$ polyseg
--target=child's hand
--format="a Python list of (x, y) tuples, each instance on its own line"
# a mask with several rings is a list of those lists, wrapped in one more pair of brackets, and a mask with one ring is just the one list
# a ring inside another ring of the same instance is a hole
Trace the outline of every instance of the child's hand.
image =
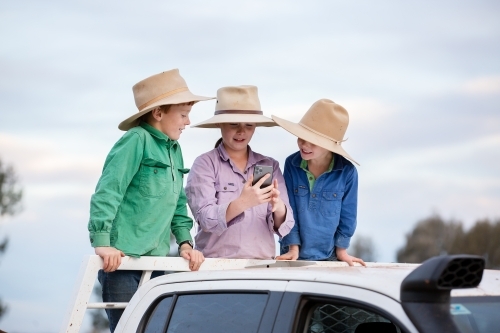
[(348, 254), (346, 249), (336, 247), (336, 255), (338, 260), (343, 261), (349, 264), (349, 266), (354, 266), (354, 262), (360, 263), (361, 265), (366, 266), (366, 265), (362, 259), (351, 256)]
[(180, 256), (187, 260), (189, 260), (189, 267), (191, 271), (197, 271), (205, 260), (204, 256), (200, 251), (192, 249), (188, 244), (182, 244), (180, 252)]
[(121, 258), (125, 256), (123, 252), (113, 247), (95, 247), (95, 254), (99, 255), (103, 260), (103, 270), (106, 272), (112, 272), (116, 270), (120, 266), (121, 262)]
[(260, 187), (266, 179), (270, 177), (270, 175), (266, 174), (254, 185), (252, 186), (253, 179), (253, 175), (250, 175), (249, 179), (245, 184), (239, 198), (242, 204), (245, 209), (244, 210), (258, 205), (263, 203), (267, 203), (271, 201), (272, 192), (273, 186), (272, 184), (262, 189)]
[(277, 209), (283, 212), (285, 212), (286, 208), (283, 202), (280, 197), (280, 192), (278, 188), (278, 181), (276, 178), (273, 183), (274, 186), (272, 190), (271, 199), (272, 212), (274, 213)]
[(276, 257), (276, 260), (297, 260), (299, 255), (299, 246), (297, 245), (290, 245), (289, 247), (289, 251), (286, 253), (280, 256)]

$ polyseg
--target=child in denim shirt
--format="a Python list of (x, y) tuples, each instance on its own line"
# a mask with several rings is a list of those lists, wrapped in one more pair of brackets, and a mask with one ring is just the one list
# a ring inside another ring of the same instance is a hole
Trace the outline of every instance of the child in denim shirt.
[(344, 108), (328, 99), (322, 99), (313, 104), (298, 124), (273, 116), (273, 120), (281, 127), (298, 137), (299, 151), (289, 156), (285, 161), (284, 176), (290, 202), (294, 215), (295, 225), (289, 234), (281, 240), (281, 255), (276, 259), (287, 260), (338, 260), (347, 262), (351, 266), (356, 262), (365, 265), (364, 260), (348, 255), (347, 249), (356, 227), (358, 178), (356, 168), (349, 160), (356, 162), (342, 149), (341, 143), (348, 125), (348, 113)]

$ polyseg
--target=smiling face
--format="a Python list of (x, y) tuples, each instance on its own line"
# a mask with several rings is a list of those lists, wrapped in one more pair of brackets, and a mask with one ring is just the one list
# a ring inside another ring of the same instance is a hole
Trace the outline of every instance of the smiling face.
[(166, 111), (161, 110), (161, 108), (158, 108), (152, 111), (152, 115), (150, 124), (168, 136), (172, 140), (178, 140), (186, 126), (190, 124), (189, 114), (191, 110), (193, 103), (192, 102), (188, 103), (178, 104), (169, 105)]
[(229, 153), (234, 152), (247, 151), (247, 147), (255, 131), (256, 125), (255, 123), (220, 123), (221, 133), (225, 149)]
[(299, 138), (298, 137), (297, 142), (300, 152), (302, 159), (307, 161), (311, 160), (315, 160), (319, 161), (331, 159), (332, 152), (319, 146), (313, 144), (309, 142)]

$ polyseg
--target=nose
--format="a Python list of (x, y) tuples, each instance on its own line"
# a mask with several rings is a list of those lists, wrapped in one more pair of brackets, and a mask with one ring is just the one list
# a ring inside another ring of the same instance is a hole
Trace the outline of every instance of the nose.
[(190, 121), (189, 114), (187, 117), (186, 115), (185, 121), (185, 125), (190, 125), (191, 122)]

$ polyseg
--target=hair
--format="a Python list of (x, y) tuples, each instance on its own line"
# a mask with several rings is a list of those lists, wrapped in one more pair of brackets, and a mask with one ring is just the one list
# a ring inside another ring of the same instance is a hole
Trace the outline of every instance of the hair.
[[(152, 111), (155, 109), (153, 109), (143, 115), (137, 119), (137, 123), (138, 125), (143, 122), (146, 122), (147, 124), (148, 120), (152, 117)], [(156, 107), (159, 108), (161, 112), (165, 113), (169, 110), (171, 105), (163, 105)]]
[(222, 143), (223, 139), (222, 137), (220, 138), (219, 138), (215, 144), (215, 147), (213, 148), (216, 148)]

